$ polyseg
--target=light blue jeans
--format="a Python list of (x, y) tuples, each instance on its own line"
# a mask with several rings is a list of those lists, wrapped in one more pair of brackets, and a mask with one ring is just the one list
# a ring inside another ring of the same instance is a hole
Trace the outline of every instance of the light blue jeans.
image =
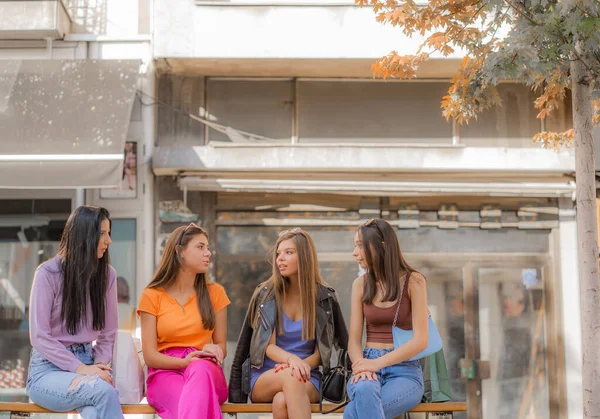
[[(84, 419), (120, 419), (124, 418), (120, 404), (117, 390), (112, 386), (97, 376), (88, 376), (64, 371), (44, 358), (37, 350), (33, 349), (30, 361), (29, 372), (27, 383), (27, 392), (31, 400), (42, 407), (58, 412), (64, 412), (76, 409)], [(67, 347), (83, 364), (90, 365), (94, 363), (91, 343), (85, 344), (74, 344)]]
[[(386, 367), (377, 372), (378, 381), (360, 380), (354, 384), (348, 383), (347, 392), (351, 401), (345, 408), (343, 418), (350, 419), (368, 418), (373, 419), (392, 419), (405, 413), (420, 403), (424, 391), (422, 370), (419, 361), (407, 361)], [(386, 350), (371, 348), (365, 348), (362, 355), (367, 359), (376, 359), (393, 350)]]

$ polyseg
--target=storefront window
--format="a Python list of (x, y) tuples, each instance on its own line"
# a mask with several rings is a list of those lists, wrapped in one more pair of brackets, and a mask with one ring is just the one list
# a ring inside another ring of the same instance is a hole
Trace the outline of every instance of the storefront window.
[[(25, 385), (31, 347), (29, 337), (28, 311), (29, 297), (35, 270), (39, 264), (56, 254), (65, 221), (49, 221), (45, 218), (25, 217), (15, 216), (12, 223), (6, 217), (6, 224), (16, 224), (22, 217), (25, 228), (0, 226), (0, 401), (27, 401), (25, 393)], [(35, 226), (27, 226), (26, 218)]]
[(544, 297), (544, 282), (541, 268), (536, 270), (535, 265), (530, 265), (525, 268), (509, 266), (477, 269), (477, 275), (479, 282), (479, 331), (481, 350), (481, 358), (490, 362), (490, 378), (482, 381), (482, 391), (484, 395), (483, 416), (489, 418), (507, 419), (517, 417), (550, 418), (549, 393), (549, 380), (547, 368), (546, 313)]
[[(231, 302), (228, 311), (228, 353), (234, 353), (238, 336), (243, 324), (249, 302), (257, 285), (269, 278), (272, 272), (270, 251), (276, 242), (280, 232), (289, 227), (245, 226), (222, 226), (217, 228), (217, 269), (216, 280), (225, 287)], [(323, 279), (337, 290), (338, 294), (343, 291), (339, 296), (346, 322), (349, 323), (351, 281), (356, 277), (358, 269), (356, 263), (351, 256), (355, 227), (303, 227), (312, 237), (317, 248)], [(231, 357), (227, 357), (224, 365), (226, 376), (229, 376)]]
[[(541, 269), (519, 269), (513, 271), (502, 268), (524, 263), (524, 268), (546, 262), (549, 249), (548, 231), (507, 229), (495, 231), (467, 228), (452, 230), (423, 227), (418, 229), (399, 229), (397, 233), (406, 259), (411, 266), (427, 277), (428, 307), (444, 342), (444, 349), (453, 401), (468, 401), (470, 409), (481, 409), (483, 418), (513, 417), (516, 411), (538, 417), (548, 417), (550, 403), (548, 381), (543, 300), (544, 295)], [(232, 302), (228, 309), (228, 352), (233, 354), (250, 299), (257, 285), (270, 277), (272, 271), (269, 253), (280, 232), (289, 227), (267, 226), (222, 225), (217, 227), (216, 280), (224, 286)], [(359, 275), (357, 263), (352, 256), (355, 226), (314, 226), (302, 228), (310, 233), (316, 245), (323, 279), (336, 290), (347, 326), (350, 320), (351, 283)], [(469, 357), (490, 363), (490, 377), (478, 376), (474, 378), (480, 387), (476, 391), (461, 374), (460, 361)], [(225, 362), (225, 373), (229, 375), (231, 356)], [(457, 418), (466, 418), (466, 414), (456, 413)], [(479, 296), (469, 299), (464, 296)]]
[(136, 298), (136, 265), (137, 261), (136, 252), (136, 219), (112, 219), (112, 232), (111, 236), (113, 243), (110, 248), (111, 265), (115, 268), (118, 277), (117, 287), (119, 314), (119, 329), (123, 330), (134, 331), (136, 322), (135, 312)]
[[(64, 213), (60, 220), (55, 220), (43, 215), (4, 214), (0, 226), (0, 401), (27, 401), (25, 386), (31, 348), (29, 336), (28, 307), (31, 288), (36, 268), (57, 253), (61, 236), (68, 213)], [(135, 319), (133, 310), (135, 303), (136, 263), (135, 242), (136, 224), (134, 219), (113, 220), (112, 228), (111, 263), (117, 271), (119, 278), (118, 286), (119, 302), (119, 327), (127, 330), (135, 328)], [(63, 210), (70, 207), (69, 201)], [(18, 209), (18, 202), (12, 207)]]

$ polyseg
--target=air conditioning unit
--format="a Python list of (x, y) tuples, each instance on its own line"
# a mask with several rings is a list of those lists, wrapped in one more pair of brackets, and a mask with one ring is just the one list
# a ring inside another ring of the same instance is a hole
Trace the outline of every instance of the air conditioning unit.
[(4, 0), (0, 2), (0, 40), (45, 39), (49, 38), (54, 39), (63, 39), (65, 34), (69, 33), (71, 25), (71, 20), (66, 8), (61, 0)]

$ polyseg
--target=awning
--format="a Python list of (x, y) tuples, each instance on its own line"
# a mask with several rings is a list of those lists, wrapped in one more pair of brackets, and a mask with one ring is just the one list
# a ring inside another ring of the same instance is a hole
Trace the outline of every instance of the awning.
[(436, 196), (444, 195), (455, 196), (459, 195), (480, 196), (527, 197), (542, 197), (547, 198), (570, 197), (575, 191), (575, 184), (571, 182), (492, 182), (488, 183), (476, 182), (413, 182), (353, 180), (336, 180), (328, 179), (324, 180), (302, 179), (274, 179), (256, 178), (252, 179), (234, 178), (209, 178), (197, 176), (181, 177), (178, 182), (180, 188), (185, 191), (255, 192), (266, 193), (317, 193), (368, 196)]
[(116, 186), (121, 179), (124, 150), (137, 84), (141, 60), (22, 60), (18, 61), (0, 61), (0, 188), (91, 188)]
[(569, 151), (559, 152), (537, 148), (449, 147), (419, 147), (396, 144), (377, 145), (353, 144), (253, 144), (227, 143), (219, 144), (215, 142), (205, 146), (185, 147), (156, 147), (153, 151), (153, 173), (158, 176), (178, 176), (180, 188), (184, 191), (253, 192), (262, 193), (314, 193), (374, 196), (461, 195), (551, 197), (571, 197), (575, 189), (572, 173), (576, 170), (574, 156)]

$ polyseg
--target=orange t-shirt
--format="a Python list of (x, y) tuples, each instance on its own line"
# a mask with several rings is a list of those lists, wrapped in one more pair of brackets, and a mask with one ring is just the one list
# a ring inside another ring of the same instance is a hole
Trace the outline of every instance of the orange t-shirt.
[[(144, 311), (157, 317), (157, 324), (158, 352), (173, 347), (192, 347), (200, 350), (206, 344), (212, 342), (213, 330), (208, 330), (203, 327), (202, 319), (197, 304), (197, 299), (195, 295), (189, 299), (183, 307), (162, 288), (147, 288), (141, 293), (137, 314)], [(209, 296), (216, 314), (231, 303), (223, 287), (215, 283), (208, 283)]]

